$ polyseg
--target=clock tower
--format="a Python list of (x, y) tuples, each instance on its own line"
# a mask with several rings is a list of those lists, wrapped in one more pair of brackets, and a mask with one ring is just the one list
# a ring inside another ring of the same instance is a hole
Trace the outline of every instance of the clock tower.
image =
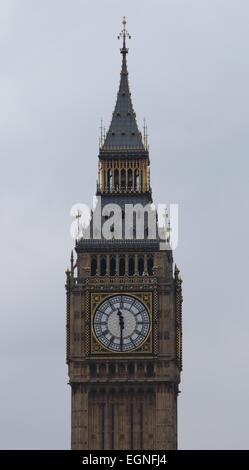
[[(89, 229), (89, 236), (78, 237), (75, 247), (76, 261), (71, 256), (71, 270), (66, 271), (67, 316), (66, 320), (67, 338), (67, 358), (71, 391), (71, 449), (128, 450), (168, 450), (177, 448), (177, 400), (182, 364), (182, 322), (181, 307), (182, 303), (181, 282), (178, 269), (173, 262), (172, 250), (161, 250), (157, 222), (155, 237), (150, 236), (149, 214), (144, 209), (152, 204), (152, 193), (150, 185), (150, 161), (146, 135), (142, 136), (138, 128), (132, 103), (128, 80), (126, 40), (129, 36), (124, 18), (121, 34), (122, 44), (121, 52), (122, 60), (120, 83), (115, 107), (108, 133), (102, 136), (100, 143), (97, 189), (97, 206), (92, 214)], [(135, 228), (129, 221), (127, 228), (127, 207), (134, 207)], [(121, 222), (117, 228), (113, 218), (114, 206), (119, 208)], [(144, 221), (143, 233), (136, 228), (142, 213)], [(110, 236), (105, 236), (104, 225), (109, 227)], [(100, 231), (97, 225), (95, 218), (100, 221)], [(94, 215), (100, 210), (100, 218)]]

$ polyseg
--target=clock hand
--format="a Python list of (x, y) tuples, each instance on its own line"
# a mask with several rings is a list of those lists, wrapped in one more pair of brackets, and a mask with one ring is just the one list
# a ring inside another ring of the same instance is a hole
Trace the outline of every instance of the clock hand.
[(122, 313), (119, 309), (117, 313), (117, 314), (119, 317), (120, 333), (120, 348), (121, 352), (123, 348), (123, 336), (124, 322), (124, 318)]
[(118, 312), (119, 313), (117, 313), (119, 317), (119, 322), (121, 329), (124, 329), (124, 318), (122, 313), (119, 309)]

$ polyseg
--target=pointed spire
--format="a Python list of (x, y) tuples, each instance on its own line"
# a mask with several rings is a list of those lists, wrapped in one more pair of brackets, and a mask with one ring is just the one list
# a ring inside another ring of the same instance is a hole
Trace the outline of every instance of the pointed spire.
[(123, 40), (122, 48), (120, 50), (122, 57), (122, 62), (120, 82), (116, 103), (110, 126), (105, 138), (102, 146), (100, 149), (100, 154), (112, 153), (122, 151), (122, 152), (141, 153), (147, 153), (143, 143), (142, 136), (138, 128), (136, 120), (136, 115), (133, 108), (129, 86), (126, 56), (128, 52), (128, 49), (126, 45), (126, 38), (130, 39), (131, 37), (126, 28), (126, 20), (124, 16), (123, 21), (123, 28), (121, 32), (118, 36), (118, 38)]

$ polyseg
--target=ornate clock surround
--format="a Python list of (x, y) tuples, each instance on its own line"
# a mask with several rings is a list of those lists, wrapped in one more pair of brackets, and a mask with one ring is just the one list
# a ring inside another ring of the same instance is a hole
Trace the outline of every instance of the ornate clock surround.
[[(140, 292), (134, 291), (131, 292), (117, 291), (107, 292), (90, 292), (90, 309), (89, 314), (88, 329), (90, 329), (89, 340), (90, 338), (90, 354), (93, 356), (106, 356), (125, 357), (137, 355), (149, 355), (153, 354), (154, 348), (153, 339), (156, 335), (154, 330), (156, 325), (155, 317), (158, 316), (154, 308), (153, 310), (153, 292)], [(125, 352), (114, 352), (108, 350), (98, 342), (93, 331), (92, 321), (95, 312), (102, 302), (116, 295), (127, 295), (135, 298), (144, 304), (150, 317), (150, 330), (147, 337), (140, 347), (134, 350)]]

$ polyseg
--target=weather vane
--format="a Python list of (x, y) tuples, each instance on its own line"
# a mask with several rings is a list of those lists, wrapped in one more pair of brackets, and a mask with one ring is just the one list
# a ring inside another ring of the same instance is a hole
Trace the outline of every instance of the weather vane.
[(126, 29), (126, 18), (124, 15), (122, 23), (123, 24), (123, 28), (118, 36), (118, 40), (119, 39), (123, 38), (123, 50), (127, 51), (126, 46), (126, 38), (131, 39), (131, 37), (127, 30)]

